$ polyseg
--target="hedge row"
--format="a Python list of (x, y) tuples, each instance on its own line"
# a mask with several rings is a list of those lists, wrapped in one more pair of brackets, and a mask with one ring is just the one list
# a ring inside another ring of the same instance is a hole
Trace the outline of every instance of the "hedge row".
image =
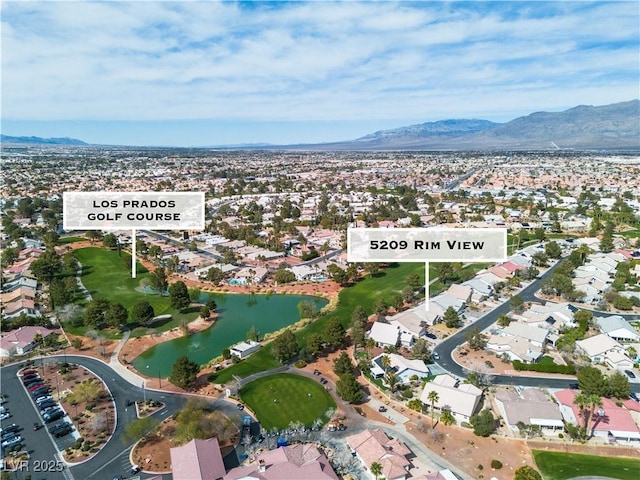
[(512, 364), (516, 371), (530, 371), (548, 373), (554, 373), (574, 375), (576, 372), (575, 366), (571, 365), (543, 364), (544, 363), (536, 364), (528, 364), (517, 360), (513, 360)]

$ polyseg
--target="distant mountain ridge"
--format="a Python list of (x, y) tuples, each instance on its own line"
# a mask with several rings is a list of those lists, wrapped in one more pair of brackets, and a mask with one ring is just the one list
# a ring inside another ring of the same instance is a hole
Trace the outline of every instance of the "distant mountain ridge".
[(37, 145), (37, 144), (52, 145), (68, 145), (72, 146), (89, 145), (81, 140), (67, 137), (53, 138), (46, 138), (34, 136), (16, 136), (0, 135), (0, 143), (22, 144)]
[(380, 131), (349, 141), (295, 146), (317, 150), (461, 150), (522, 150), (569, 149), (640, 150), (640, 100), (635, 100), (601, 106), (578, 106), (562, 112), (537, 112), (501, 124), (483, 120), (445, 120)]
[[(561, 112), (536, 112), (502, 124), (480, 119), (451, 119), (412, 125), (386, 130), (380, 130), (356, 139), (329, 143), (276, 145), (259, 142), (235, 145), (198, 147), (193, 148), (243, 149), (250, 150), (324, 150), (347, 151), (404, 150), (465, 151), (528, 150), (640, 150), (640, 99), (600, 106), (581, 105)], [(46, 138), (31, 136), (15, 136), (1, 135), (0, 140), (2, 144), (83, 146), (90, 145), (76, 138)]]

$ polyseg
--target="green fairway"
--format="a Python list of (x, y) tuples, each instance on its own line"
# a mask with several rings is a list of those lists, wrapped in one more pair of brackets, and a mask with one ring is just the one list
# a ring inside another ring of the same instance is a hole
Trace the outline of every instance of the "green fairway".
[(533, 454), (538, 468), (545, 480), (565, 480), (582, 476), (600, 476), (622, 480), (637, 480), (640, 476), (640, 460), (631, 458), (609, 457), (534, 450)]
[(60, 237), (56, 243), (59, 245), (84, 241), (88, 240), (87, 239), (83, 237)]
[[(153, 306), (155, 315), (170, 314), (174, 316), (173, 320), (158, 327), (158, 331), (163, 331), (178, 325), (179, 318), (195, 319), (197, 313), (180, 314), (170, 306), (169, 297), (143, 293), (134, 289), (139, 286), (142, 279), (148, 276), (148, 271), (138, 262), (136, 268), (137, 278), (131, 278), (131, 256), (125, 252), (120, 252), (94, 247), (75, 250), (74, 254), (83, 267), (81, 280), (83, 284), (93, 297), (101, 297), (113, 302), (120, 303), (129, 310), (136, 303), (143, 300), (148, 301)], [(141, 329), (144, 331), (134, 333), (140, 334), (145, 333), (147, 329)]]
[[(425, 269), (424, 264), (408, 263), (394, 264), (371, 277), (367, 276), (354, 285), (342, 290), (339, 295), (339, 302), (337, 308), (296, 333), (299, 345), (306, 345), (306, 339), (310, 333), (322, 333), (329, 318), (338, 317), (345, 328), (350, 326), (352, 313), (357, 305), (361, 305), (368, 314), (372, 314), (372, 305), (375, 300), (380, 299), (390, 302), (393, 296), (401, 292), (406, 284), (406, 279), (410, 274), (415, 273), (419, 275), (421, 284), (425, 281)], [(253, 354), (247, 359), (239, 363), (210, 376), (211, 381), (222, 384), (232, 381), (234, 375), (245, 377), (251, 374), (275, 368), (280, 366), (271, 353), (271, 349), (267, 346)]]
[(264, 429), (285, 428), (293, 422), (298, 422), (311, 427), (316, 420), (320, 420), (323, 424), (330, 419), (325, 416), (327, 410), (336, 408), (335, 401), (324, 389), (320, 383), (310, 378), (291, 374), (277, 374), (258, 379), (249, 383), (240, 390), (240, 397), (253, 411)]

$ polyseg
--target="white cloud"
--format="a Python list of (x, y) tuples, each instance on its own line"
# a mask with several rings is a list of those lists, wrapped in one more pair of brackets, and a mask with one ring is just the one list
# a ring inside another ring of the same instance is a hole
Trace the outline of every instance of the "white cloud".
[(378, 118), (439, 118), (470, 115), (489, 117), (582, 103), (603, 104), (637, 97), (638, 65), (638, 8), (633, 2), (590, 4), (580, 2), (465, 4), (431, 2), (419, 3), (326, 3), (238, 4), (215, 2), (86, 2), (2, 3), (2, 117), (18, 119), (181, 119), (314, 120)]

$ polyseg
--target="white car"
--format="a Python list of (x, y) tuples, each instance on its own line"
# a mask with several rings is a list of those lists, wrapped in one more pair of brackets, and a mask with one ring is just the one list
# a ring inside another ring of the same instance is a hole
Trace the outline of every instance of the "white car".
[(1, 414), (0, 415), (0, 420), (4, 420), (10, 417), (12, 415), (7, 411)]
[(4, 441), (1, 444), (4, 448), (13, 446), (20, 443), (22, 441), (22, 437), (19, 435)]

